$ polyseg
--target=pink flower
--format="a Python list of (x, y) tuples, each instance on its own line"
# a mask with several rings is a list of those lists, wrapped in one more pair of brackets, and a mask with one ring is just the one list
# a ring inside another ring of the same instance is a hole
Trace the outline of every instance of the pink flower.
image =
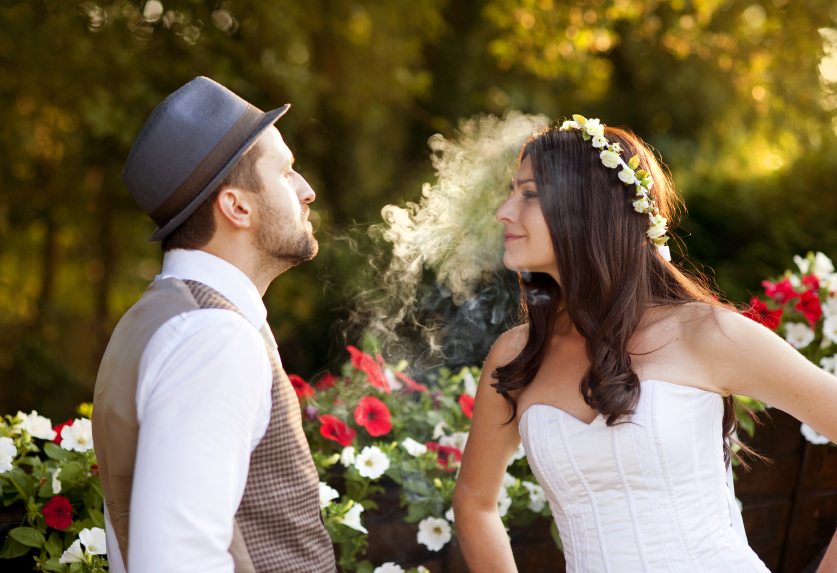
[(459, 397), (458, 401), (463, 413), (470, 419), (473, 418), (473, 410), (475, 401), (473, 397), (467, 394), (463, 394)]
[(794, 289), (788, 278), (785, 278), (775, 284), (765, 280), (761, 283), (765, 290), (766, 295), (779, 303), (785, 303), (798, 297), (799, 295)]
[(351, 357), (352, 364), (356, 369), (365, 373), (370, 384), (388, 393), (392, 392), (390, 388), (383, 371), (380, 366), (373, 357), (363, 352), (354, 346), (350, 345), (346, 347)]
[(799, 300), (794, 307), (797, 310), (805, 317), (808, 322), (810, 327), (813, 328), (822, 315), (822, 306), (817, 292), (812, 290), (808, 290), (801, 295)]
[(320, 434), (327, 439), (334, 441), (345, 447), (351, 444), (357, 432), (346, 424), (346, 423), (331, 415), (323, 415), (318, 418), (321, 423)]
[(410, 391), (424, 392), (428, 391), (428, 387), (415, 381), (402, 372), (398, 371), (395, 371), (394, 374)]
[[(450, 472), (455, 471), (456, 466), (462, 460), (462, 452), (457, 448), (450, 446), (446, 446), (433, 442), (427, 442), (426, 445), (427, 449), (437, 453), (437, 462), (440, 467), (446, 471)], [(453, 458), (453, 465), (451, 462), (451, 455)]]
[(756, 297), (752, 297), (750, 304), (750, 308), (741, 314), (773, 330), (779, 326), (783, 313), (783, 309), (770, 310), (766, 304)]
[(46, 525), (55, 529), (63, 530), (69, 527), (72, 522), (72, 506), (69, 500), (63, 496), (58, 495), (52, 497), (46, 503), (42, 509), (42, 513), (44, 516)]
[(372, 396), (364, 396), (359, 402), (354, 412), (354, 418), (357, 424), (366, 429), (370, 436), (376, 437), (385, 435), (392, 430), (391, 415), (389, 410), (384, 402)]
[(288, 377), (299, 399), (303, 400), (314, 396), (314, 390), (303, 378), (295, 374), (288, 374)]

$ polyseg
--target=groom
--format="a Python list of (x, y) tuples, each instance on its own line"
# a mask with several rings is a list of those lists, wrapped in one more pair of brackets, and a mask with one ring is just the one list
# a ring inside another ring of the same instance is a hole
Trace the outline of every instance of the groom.
[(334, 551), (320, 515), (318, 476), (302, 429), (298, 400), (283, 369), (261, 299), (272, 280), (291, 267), (315, 257), (318, 246), (307, 218), (315, 193), (293, 166), (294, 157), (274, 125), (290, 105), (265, 113), (207, 77), (197, 77), (168, 96), (150, 115), (135, 141), (123, 171), (123, 178), (136, 203), (159, 226), (150, 239), (163, 242), (163, 269), (138, 302), (119, 321), (103, 358), (95, 386), (93, 432), (105, 502), (108, 555), (112, 572), (334, 572)]

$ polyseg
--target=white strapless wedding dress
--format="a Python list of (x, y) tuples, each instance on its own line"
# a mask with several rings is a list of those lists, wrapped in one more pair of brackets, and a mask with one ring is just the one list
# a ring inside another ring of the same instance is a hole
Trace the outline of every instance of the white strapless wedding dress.
[(722, 448), (723, 400), (719, 394), (658, 380), (643, 380), (637, 410), (630, 422), (608, 427), (600, 414), (588, 425), (557, 407), (541, 404), (532, 405), (520, 416), (519, 429), (529, 464), (546, 493), (563, 542), (568, 572), (581, 573), (685, 572), (694, 573), (769, 572), (746, 542), (741, 516), (733, 494), (731, 474), (725, 467)]

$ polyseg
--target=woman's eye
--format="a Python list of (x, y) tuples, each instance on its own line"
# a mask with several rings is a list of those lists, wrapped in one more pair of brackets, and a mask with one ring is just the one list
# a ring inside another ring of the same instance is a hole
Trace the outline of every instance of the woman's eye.
[(537, 198), (539, 194), (535, 191), (522, 191), (522, 196), (527, 199), (533, 198)]

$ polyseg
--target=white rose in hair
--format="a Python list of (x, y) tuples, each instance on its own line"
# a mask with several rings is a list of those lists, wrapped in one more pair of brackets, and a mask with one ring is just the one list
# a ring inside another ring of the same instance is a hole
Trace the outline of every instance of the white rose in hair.
[(654, 215), (650, 217), (650, 226), (646, 233), (649, 239), (654, 239), (662, 236), (666, 234), (667, 219), (659, 215)]
[(620, 155), (610, 150), (605, 150), (600, 153), (600, 158), (602, 162), (606, 167), (611, 168), (615, 168), (619, 166), (620, 160)]
[(647, 213), (651, 206), (650, 203), (646, 197), (642, 196), (637, 200), (633, 202), (633, 206), (635, 211), (639, 213)]
[(592, 137), (603, 137), (604, 133), (604, 124), (603, 126), (598, 118), (592, 118), (587, 120), (584, 126), (585, 131)]
[(635, 183), (636, 179), (635, 174), (633, 170), (629, 168), (623, 168), (618, 175), (619, 179), (624, 183), (629, 185)]
[(601, 149), (607, 146), (608, 140), (602, 136), (594, 136), (592, 140), (592, 145), (596, 148)]

